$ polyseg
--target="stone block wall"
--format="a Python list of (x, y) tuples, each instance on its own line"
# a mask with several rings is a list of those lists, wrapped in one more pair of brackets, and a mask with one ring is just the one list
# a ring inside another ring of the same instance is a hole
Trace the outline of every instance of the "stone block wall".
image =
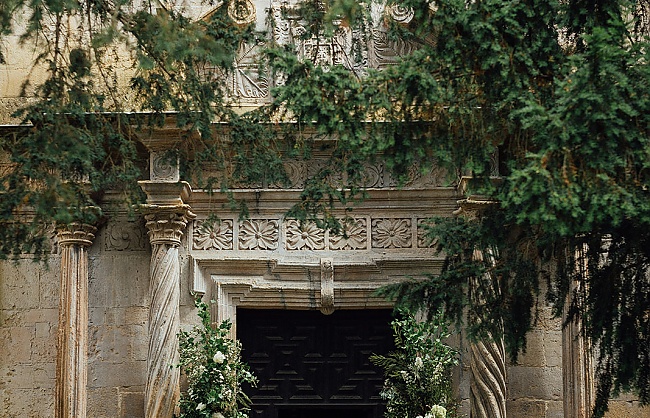
[(54, 386), (58, 308), (58, 259), (54, 254), (49, 261), (49, 269), (25, 259), (15, 262), (0, 262), (0, 417), (54, 417)]
[[(137, 418), (143, 416), (144, 394), (148, 343), (147, 336), (150, 249), (142, 220), (132, 221), (125, 218), (107, 224), (101, 228), (89, 252), (89, 274), (88, 417), (98, 418), (121, 417)], [(54, 403), (56, 344), (59, 295), (59, 254), (50, 255), (47, 265), (32, 263), (28, 257), (16, 262), (0, 262), (0, 415), (7, 418), (20, 417), (54, 417)], [(550, 308), (541, 308), (537, 325), (529, 336), (526, 353), (520, 356), (516, 364), (510, 364), (507, 371), (508, 385), (507, 406), (509, 418), (562, 418), (563, 414), (561, 329), (559, 321), (550, 317)], [(197, 322), (190, 294), (192, 286), (188, 260), (187, 239), (181, 249), (181, 327), (187, 327)], [(609, 418), (650, 418), (650, 409), (639, 409), (634, 397), (625, 397), (612, 402)], [(465, 365), (457, 370), (458, 384), (464, 412), (468, 413), (469, 373)], [(462, 361), (468, 360), (467, 348), (461, 343)]]

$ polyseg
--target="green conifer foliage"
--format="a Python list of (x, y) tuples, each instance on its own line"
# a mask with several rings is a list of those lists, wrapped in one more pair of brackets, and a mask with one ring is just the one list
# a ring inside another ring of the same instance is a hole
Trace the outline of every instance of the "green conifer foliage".
[[(392, 25), (388, 37), (408, 39), (419, 47), (388, 68), (358, 72), (339, 66), (323, 67), (298, 57), (291, 47), (269, 43), (259, 67), (272, 79), (285, 81), (274, 89), (271, 103), (244, 114), (235, 112), (226, 92), (225, 77), (205, 77), (206, 67), (228, 72), (240, 44), (270, 37), (232, 23), (223, 7), (201, 22), (189, 18), (180, 10), (121, 0), (7, 0), (0, 2), (0, 37), (16, 34), (39, 51), (38, 60), (48, 71), (46, 81), (34, 87), (35, 99), (17, 114), (24, 126), (3, 136), (0, 145), (8, 161), (0, 182), (0, 257), (30, 251), (42, 255), (47, 227), (53, 222), (92, 221), (105, 190), (124, 190), (127, 203), (137, 201), (135, 180), (143, 177), (135, 131), (162, 123), (167, 112), (173, 112), (179, 125), (192, 134), (178, 145), (185, 177), (199, 187), (225, 191), (236, 181), (282, 184), (287, 178), (281, 162), (283, 155), (308, 159), (314, 142), (325, 138), (331, 161), (307, 181), (292, 216), (315, 220), (327, 228), (340, 228), (339, 211), (364, 197), (361, 168), (365, 162), (380, 158), (402, 180), (413, 164), (445, 166), (453, 186), (464, 176), (471, 176), (470, 190), (498, 203), (472, 219), (437, 219), (431, 233), (448, 260), (442, 275), (385, 290), (401, 304), (443, 310), (465, 324), (474, 336), (503, 335), (513, 358), (525, 347), (525, 337), (535, 317), (535, 303), (542, 295), (555, 302), (558, 315), (567, 298), (571, 307), (568, 321), (581, 321), (585, 334), (598, 346), (598, 400), (594, 415), (603, 416), (608, 398), (624, 390), (636, 390), (643, 404), (650, 404), (650, 281), (647, 243), (650, 229), (650, 127), (649, 2), (645, 0), (402, 0), (399, 5), (413, 9), (413, 22)], [(303, 2), (304, 38), (332, 36), (343, 25), (362, 32), (369, 22), (369, 4), (352, 0), (327, 0)], [(113, 57), (118, 49), (129, 51), (135, 71), (131, 83), (134, 99), (126, 102), (115, 94), (115, 80), (120, 71)], [(199, 167), (208, 162), (227, 174), (201, 179)], [(494, 181), (494, 154), (498, 154), (499, 181)], [(540, 279), (547, 281), (548, 294), (540, 295)], [(570, 291), (573, 280), (581, 283), (579, 294)], [(0, 61), (10, 59), (2, 41)], [(489, 264), (472, 254), (490, 254)], [(72, 21), (79, 31), (67, 31)]]

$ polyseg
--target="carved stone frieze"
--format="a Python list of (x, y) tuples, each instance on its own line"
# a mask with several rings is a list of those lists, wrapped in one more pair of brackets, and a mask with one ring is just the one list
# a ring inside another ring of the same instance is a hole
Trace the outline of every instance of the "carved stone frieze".
[(381, 218), (372, 220), (372, 248), (407, 248), (412, 247), (412, 220), (409, 218)]
[[(386, 188), (390, 187), (415, 188), (438, 187), (444, 186), (448, 183), (447, 174), (444, 170), (436, 167), (424, 171), (419, 164), (414, 164), (409, 168), (405, 179), (401, 184), (390, 171), (385, 168), (383, 162), (377, 162), (372, 164), (368, 163), (364, 164), (359, 185), (366, 188)], [(308, 177), (314, 175), (318, 169), (327, 165), (326, 160), (307, 163), (300, 161), (289, 161), (285, 162), (285, 166), (291, 187), (303, 187)]]
[(193, 232), (193, 249), (208, 250), (212, 249), (217, 250), (233, 250), (233, 221), (229, 219), (225, 219), (217, 222), (213, 222), (207, 223), (203, 221), (195, 221)]
[(436, 243), (428, 236), (429, 228), (428, 230), (429, 223), (429, 219), (417, 219), (417, 244), (418, 248), (430, 248), (434, 247)]
[(310, 222), (302, 222), (295, 220), (289, 220), (286, 224), (286, 248), (289, 250), (323, 250), (325, 247), (325, 231), (314, 224)]
[(268, 77), (262, 69), (258, 60), (258, 53), (260, 45), (248, 43), (242, 43), (240, 46), (232, 68), (225, 74), (228, 85), (228, 94), (242, 104), (250, 104), (261, 103), (269, 99), (270, 85)]
[[(341, 65), (359, 74), (365, 74), (369, 68), (382, 68), (394, 64), (402, 57), (413, 52), (418, 46), (412, 41), (396, 39), (388, 33), (389, 29), (388, 18), (400, 24), (407, 24), (412, 21), (414, 14), (413, 10), (399, 5), (389, 5), (379, 2), (372, 2), (371, 18), (359, 27), (350, 28), (348, 21), (333, 22), (338, 27), (332, 37), (306, 37), (306, 24), (297, 12), (295, 3), (284, 0), (271, 0), (268, 20), (271, 26), (268, 35), (276, 45), (293, 45), (301, 58), (311, 61), (326, 68), (335, 65)], [(264, 70), (260, 60), (260, 47), (243, 42), (238, 51), (232, 69), (225, 73), (220, 69), (209, 66), (205, 68), (205, 76), (228, 80), (226, 94), (242, 105), (254, 105), (270, 101), (270, 84), (280, 85), (286, 82), (281, 74), (277, 74), (275, 79), (271, 80)], [(257, 20), (257, 13), (254, 2), (250, 0), (230, 0), (226, 3), (221, 3), (216, 7), (227, 7), (228, 16), (239, 26), (251, 24)], [(212, 11), (204, 16), (212, 16)]]
[[(359, 217), (344, 225), (342, 231), (338, 234), (323, 230), (310, 222), (301, 222), (297, 220), (288, 220), (283, 223), (284, 234), (280, 233), (280, 219), (252, 218), (236, 223), (231, 219), (223, 219), (216, 223), (207, 224), (202, 221), (195, 221), (193, 230), (192, 243), (192, 250), (216, 250), (220, 251), (243, 250), (255, 250), (274, 251), (280, 248), (292, 251), (311, 251), (320, 250), (341, 251), (378, 249), (431, 248), (435, 246), (435, 242), (430, 242), (427, 233), (426, 223), (428, 218), (371, 218)], [(180, 243), (181, 230), (187, 219), (180, 215), (176, 216), (172, 212), (165, 215), (159, 215), (149, 223), (151, 240)]]
[(305, 24), (285, 0), (273, 0), (271, 4), (272, 36), (277, 44), (282, 45), (296, 44), (296, 50), (301, 57), (323, 66), (341, 65), (360, 74), (370, 68), (381, 68), (396, 62), (398, 58), (413, 52), (416, 47), (411, 41), (396, 40), (388, 35), (388, 26), (384, 18), (386, 16), (402, 24), (410, 23), (414, 16), (413, 10), (397, 5), (388, 6), (378, 2), (371, 5), (371, 20), (364, 25), (364, 29), (356, 28), (352, 29), (346, 22), (338, 22), (338, 29), (331, 38), (319, 38), (313, 37), (304, 39)]
[(239, 223), (239, 249), (248, 250), (273, 250), (278, 248), (279, 232), (279, 221), (275, 219), (249, 219)]

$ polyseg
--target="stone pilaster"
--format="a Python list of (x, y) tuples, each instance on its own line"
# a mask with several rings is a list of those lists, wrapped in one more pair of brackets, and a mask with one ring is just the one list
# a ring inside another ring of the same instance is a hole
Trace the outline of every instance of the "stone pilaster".
[(85, 224), (73, 223), (58, 228), (57, 236), (61, 251), (61, 271), (59, 313), (57, 340), (55, 409), (55, 418), (86, 418), (87, 382), (88, 309), (88, 255), (87, 250), (92, 244), (97, 228)]
[(176, 367), (178, 363), (178, 348), (180, 285), (180, 263), (178, 250), (185, 227), (194, 216), (188, 205), (180, 204), (160, 205), (150, 204), (143, 207), (152, 250), (150, 270), (150, 305), (148, 330), (149, 340), (147, 363), (147, 379), (145, 393), (145, 417), (150, 418), (171, 418), (175, 412), (180, 394), (179, 387), (180, 370)]
[[(563, 402), (565, 418), (589, 418), (593, 403), (595, 390), (593, 377), (592, 354), (588, 341), (582, 333), (580, 321), (574, 321), (564, 326), (562, 334), (562, 356), (563, 378)], [(568, 308), (572, 295), (580, 294), (579, 283), (575, 281), (571, 285), (570, 292), (564, 307), (563, 322), (566, 322)]]

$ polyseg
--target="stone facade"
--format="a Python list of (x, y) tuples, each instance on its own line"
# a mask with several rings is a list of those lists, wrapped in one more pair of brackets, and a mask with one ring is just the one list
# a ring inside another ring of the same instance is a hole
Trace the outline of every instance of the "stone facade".
[[(298, 246), (290, 239), (292, 227), (279, 216), (272, 223), (270, 214), (241, 223), (222, 222), (219, 228), (226, 229), (239, 225), (232, 233), (219, 234), (225, 239), (210, 243), (209, 234), (201, 229), (202, 217), (208, 214), (197, 209), (197, 219), (189, 224), (178, 248), (179, 290), (179, 322), (182, 327), (196, 322), (190, 291), (204, 291), (218, 302), (214, 314), (215, 320), (231, 313), (234, 305), (294, 309), (319, 309), (333, 305), (335, 309), (349, 308), (360, 304), (382, 306), (386, 302), (369, 298), (369, 284), (382, 283), (382, 277), (395, 276), (414, 260), (367, 263), (352, 262), (345, 266), (335, 252), (345, 251), (346, 257), (353, 257), (355, 251), (365, 259), (393, 252), (405, 254), (401, 248), (373, 248), (371, 238), (362, 250), (363, 237), (349, 242), (346, 250), (318, 250), (290, 249)], [(87, 417), (144, 417), (148, 370), (149, 320), (152, 303), (150, 276), (152, 250), (143, 218), (132, 219), (118, 214), (99, 230), (88, 252), (88, 326)], [(55, 408), (57, 330), (62, 252), (51, 256), (47, 267), (32, 263), (27, 256), (16, 264), (9, 262), (0, 263), (0, 346), (3, 354), (0, 366), (0, 417), (53, 417)], [(536, 327), (530, 335), (526, 353), (521, 356), (517, 364), (508, 364), (506, 372), (507, 383), (506, 406), (507, 416), (519, 418), (569, 417), (563, 413), (562, 333), (559, 321), (551, 318), (550, 308), (543, 308)], [(465, 412), (469, 412), (471, 350), (467, 343), (460, 342), (462, 366), (457, 369), (458, 386)], [(626, 398), (612, 402), (610, 417), (641, 417), (650, 415), (636, 407), (634, 399)], [(300, 245), (331, 248), (332, 240), (316, 236), (303, 239)], [(372, 234), (380, 224), (368, 215), (365, 232)], [(434, 260), (428, 264), (421, 258), (422, 265), (432, 269), (438, 268)], [(418, 234), (411, 218), (411, 240)], [(300, 263), (285, 262), (292, 255), (300, 259)], [(381, 219), (409, 219), (385, 215)], [(280, 287), (284, 293), (283, 299), (277, 295)], [(265, 251), (274, 252), (279, 257), (269, 256)], [(286, 240), (277, 244), (276, 235)], [(193, 203), (200, 205), (200, 195)], [(453, 193), (447, 196), (451, 205)]]
[[(443, 173), (436, 169), (425, 175), (414, 169), (411, 178), (402, 189), (381, 164), (366, 166), (365, 186), (369, 188), (369, 197), (353, 211), (346, 236), (338, 236), (308, 223), (285, 218), (285, 212), (298, 198), (297, 192), (318, 162), (285, 161), (293, 189), (282, 189), (272, 184), (234, 190), (236, 197), (248, 201), (251, 217), (240, 221), (238, 213), (223, 209), (226, 197), (191, 190), (191, 184), (180, 182), (177, 168), (164, 157), (174, 133), (172, 128), (141, 139), (150, 152), (150, 179), (140, 183), (148, 198), (139, 215), (109, 211), (109, 222), (100, 226), (71, 225), (59, 230), (47, 264), (34, 264), (27, 253), (19, 262), (0, 262), (0, 417), (170, 417), (174, 412), (180, 386), (178, 369), (168, 367), (177, 360), (176, 332), (197, 322), (192, 292), (216, 301), (212, 314), (215, 322), (229, 317), (233, 322), (232, 335), (237, 336), (237, 307), (294, 310), (317, 310), (326, 315), (341, 309), (388, 308), (391, 304), (372, 293), (384, 284), (439, 271), (443, 261), (424, 239), (423, 221), (432, 216), (450, 216), (457, 209), (458, 189), (445, 185)], [(590, 398), (589, 361), (573, 327), (563, 331), (559, 319), (552, 319), (550, 307), (541, 306), (525, 352), (514, 365), (506, 361), (502, 342), (469, 344), (462, 336), (455, 337), (462, 361), (456, 372), (456, 381), (463, 412), (473, 418), (583, 418)], [(267, 4), (257, 1), (229, 11), (235, 22), (265, 24), (265, 14), (257, 12), (268, 7), (275, 25), (271, 35), (280, 44), (298, 43), (298, 53), (323, 65), (341, 64), (357, 72), (386, 67), (415, 46), (388, 38), (383, 23), (384, 13), (399, 22), (409, 22), (413, 14), (399, 7), (384, 8), (374, 3), (366, 34), (343, 29), (331, 40), (298, 40), (302, 22), (280, 11), (285, 4), (274, 0)], [(215, 77), (229, 77), (229, 94), (243, 108), (267, 102), (272, 85), (282, 80), (269, 80), (256, 70), (254, 45), (242, 45), (232, 74), (212, 70)], [(0, 84), (0, 123), (12, 122), (7, 115), (26, 100), (18, 97), (18, 87), (32, 58), (23, 54), (9, 55)], [(612, 401), (610, 418), (650, 417), (650, 409), (638, 410), (632, 397)], [(362, 39), (366, 44), (361, 55), (349, 53)], [(197, 7), (192, 11), (198, 18), (211, 12)]]

